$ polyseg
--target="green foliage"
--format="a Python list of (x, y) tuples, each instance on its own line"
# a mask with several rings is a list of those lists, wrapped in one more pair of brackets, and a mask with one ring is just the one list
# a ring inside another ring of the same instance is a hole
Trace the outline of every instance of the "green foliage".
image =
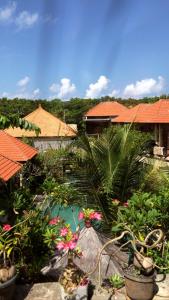
[(19, 128), (31, 131), (31, 130), (35, 131), (35, 132), (37, 136), (40, 132), (40, 129), (34, 124), (29, 122), (26, 120), (21, 118), (17, 115), (8, 115), (8, 117), (4, 115), (0, 115), (0, 129), (5, 129), (10, 127), (10, 126), (14, 128), (15, 127), (19, 127)]
[(46, 178), (44, 182), (41, 187), (50, 203), (50, 205), (59, 204), (67, 206), (73, 203), (78, 203), (79, 200), (80, 202), (79, 195), (79, 194), (75, 188), (68, 184), (64, 183), (61, 184), (57, 183), (55, 179), (53, 178)]
[[(165, 241), (163, 245), (163, 249), (158, 248), (154, 250), (155, 249), (147, 249), (147, 256), (152, 258), (156, 265), (160, 266), (162, 268), (157, 270), (159, 271), (157, 272), (162, 273), (168, 273), (169, 271), (169, 242), (167, 241)], [(167, 268), (168, 266), (168, 270)]]
[(120, 276), (117, 274), (115, 274), (109, 277), (109, 281), (113, 288), (118, 289), (122, 288), (124, 285), (124, 279)]
[[(49, 220), (48, 216), (43, 214), (43, 211), (38, 208), (34, 208), (28, 212), (25, 211), (23, 215), (17, 217), (16, 223), (22, 222), (22, 225), (20, 232), (19, 256), (16, 256), (15, 258), (18, 268), (25, 280), (32, 280), (32, 278), (28, 278), (34, 275), (34, 277), (39, 276), (41, 268), (43, 267), (47, 260), (50, 256), (51, 252), (47, 245), (44, 241), (44, 234), (48, 225)], [(29, 219), (27, 222), (23, 222), (25, 219)], [(31, 260), (31, 265), (30, 263)]]
[[(160, 99), (160, 97), (154, 97), (148, 98), (146, 97), (142, 99), (123, 99), (106, 96), (99, 99), (91, 99), (73, 98), (68, 101), (62, 101), (59, 99), (55, 99), (51, 101), (44, 100), (40, 100), (18, 99), (19, 98), (11, 99), (5, 99), (7, 98), (0, 99), (0, 113), (6, 116), (10, 114), (18, 114), (21, 118), (27, 115), (37, 108), (40, 103), (43, 108), (52, 113), (56, 116), (60, 118), (68, 123), (77, 123), (79, 128), (83, 127), (82, 122), (82, 118), (85, 112), (87, 112), (90, 108), (99, 103), (105, 101), (117, 101), (122, 104), (126, 106), (131, 107), (140, 103), (151, 103), (156, 101)], [(163, 99), (168, 97), (168, 95), (162, 95)]]
[(133, 195), (128, 202), (128, 207), (120, 206), (118, 209), (117, 220), (114, 224), (113, 230), (120, 231), (126, 228), (130, 229), (137, 237), (143, 240), (148, 233), (154, 229), (161, 228), (164, 232), (167, 238), (169, 237), (169, 230), (168, 226), (169, 220), (169, 190), (164, 188), (157, 193), (159, 194), (154, 194), (148, 193), (138, 192)]
[(62, 183), (65, 179), (65, 172), (67, 167), (72, 168), (76, 162), (78, 156), (69, 149), (59, 148), (61, 149), (49, 149), (46, 151), (39, 154), (39, 159), (42, 165), (42, 167), (47, 177), (50, 176), (50, 177), (54, 177), (57, 181), (62, 181)]
[(31, 208), (33, 204), (32, 196), (29, 189), (24, 187), (25, 188), (22, 188), (18, 189), (13, 192), (11, 192), (10, 197), (11, 207), (13, 207), (14, 211), (17, 213), (22, 213), (26, 208), (27, 210)]
[(103, 203), (101, 208), (104, 215), (107, 213), (108, 217), (112, 218), (112, 199), (116, 198), (121, 200), (121, 202), (125, 202), (141, 185), (146, 172), (147, 168), (140, 160), (149, 150), (149, 146), (148, 142), (151, 136), (132, 130), (131, 131), (131, 126), (125, 126), (111, 127), (100, 135), (98, 139), (90, 138), (86, 136), (81, 136), (75, 145), (81, 150), (81, 157), (83, 165), (82, 170), (85, 170), (87, 175), (86, 178), (90, 186), (93, 187), (88, 191), (94, 190), (100, 199), (100, 203)]

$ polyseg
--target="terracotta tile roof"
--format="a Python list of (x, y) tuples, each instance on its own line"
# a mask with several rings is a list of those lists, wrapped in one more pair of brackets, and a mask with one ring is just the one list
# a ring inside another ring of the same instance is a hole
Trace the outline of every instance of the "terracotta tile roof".
[(24, 143), (18, 139), (9, 135), (9, 134), (2, 130), (0, 130), (0, 154), (16, 162), (22, 162), (26, 161), (30, 159), (38, 153), (38, 151), (34, 148)]
[[(77, 132), (65, 123), (45, 110), (40, 106), (38, 108), (24, 118), (26, 120), (33, 123), (38, 126), (41, 130), (41, 132), (38, 137), (65, 137), (76, 136)], [(11, 135), (17, 137), (23, 137), (21, 136), (30, 137), (36, 137), (36, 135), (34, 131), (28, 131), (18, 128), (10, 128), (5, 131), (7, 132)]]
[(113, 101), (105, 101), (107, 102), (102, 102), (91, 108), (84, 116), (87, 117), (102, 117), (109, 116), (109, 117), (113, 116), (117, 116), (126, 111), (128, 111), (128, 108), (121, 104), (117, 102)]
[(128, 111), (113, 119), (112, 118), (112, 122), (117, 123), (165, 123), (169, 123), (169, 100), (164, 99), (160, 99), (160, 100), (152, 104), (140, 104), (128, 110)]
[(4, 180), (2, 181), (7, 181), (12, 177), (21, 169), (22, 165), (18, 163), (13, 161), (6, 157), (0, 154), (0, 179)]

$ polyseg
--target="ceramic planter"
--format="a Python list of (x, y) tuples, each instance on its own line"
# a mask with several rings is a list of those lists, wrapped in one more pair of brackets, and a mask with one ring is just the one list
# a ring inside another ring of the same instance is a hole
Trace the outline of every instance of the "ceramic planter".
[(1, 283), (0, 286), (0, 300), (12, 300), (13, 296), (14, 296), (15, 288), (15, 283), (17, 275), (17, 274), (10, 279), (4, 283)]
[(126, 292), (128, 297), (133, 300), (149, 300), (153, 299), (154, 295), (155, 287), (155, 278), (154, 274), (149, 276), (141, 276), (141, 277), (128, 274), (129, 273), (124, 273), (125, 281)]

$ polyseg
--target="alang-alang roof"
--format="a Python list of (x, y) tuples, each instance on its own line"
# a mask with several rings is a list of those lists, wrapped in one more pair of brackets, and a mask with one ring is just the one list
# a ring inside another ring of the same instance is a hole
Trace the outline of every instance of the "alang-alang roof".
[(121, 104), (117, 102), (113, 101), (105, 101), (107, 102), (102, 102), (91, 108), (84, 116), (87, 117), (106, 117), (117, 116), (124, 112), (128, 111), (128, 108)]
[(139, 104), (125, 112), (120, 115), (112, 120), (112, 122), (117, 123), (165, 123), (169, 123), (169, 100), (164, 99), (160, 99), (160, 100), (152, 104)]
[[(23, 118), (26, 120), (37, 125), (41, 130), (41, 134), (40, 132), (39, 137), (71, 137), (76, 136), (76, 131), (72, 129), (72, 128), (62, 121), (45, 110), (40, 106), (37, 109), (25, 117)], [(6, 130), (6, 132), (13, 136), (18, 137), (23, 137), (21, 136), (30, 137), (36, 137), (36, 133), (33, 131), (27, 131), (23, 129), (17, 128), (10, 128)]]

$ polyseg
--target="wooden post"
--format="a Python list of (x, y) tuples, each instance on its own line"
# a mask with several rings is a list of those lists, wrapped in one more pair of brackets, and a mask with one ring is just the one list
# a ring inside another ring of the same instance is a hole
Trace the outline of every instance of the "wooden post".
[(162, 147), (163, 145), (162, 132), (161, 124), (159, 124), (159, 146)]
[(20, 173), (20, 177), (19, 175), (20, 179), (20, 187), (23, 187), (23, 175), (21, 171)]
[(154, 129), (154, 134), (155, 142), (158, 143), (158, 127), (156, 123)]

